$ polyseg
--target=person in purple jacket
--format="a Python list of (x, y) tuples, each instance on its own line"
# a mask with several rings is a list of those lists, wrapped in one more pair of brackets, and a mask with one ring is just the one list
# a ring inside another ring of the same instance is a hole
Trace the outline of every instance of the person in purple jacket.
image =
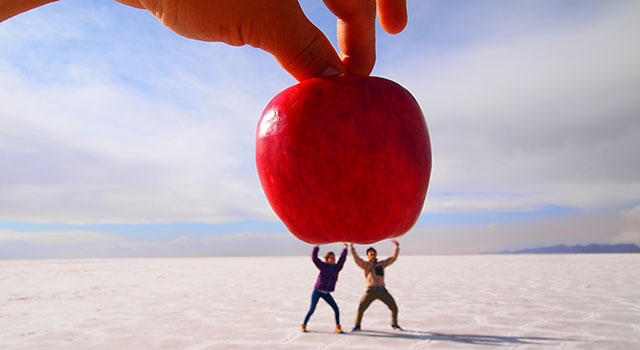
[(301, 327), (301, 332), (306, 332), (306, 326), (310, 318), (313, 313), (320, 298), (324, 299), (331, 307), (334, 311), (336, 324), (335, 333), (343, 333), (340, 325), (339, 316), (339, 309), (330, 292), (334, 291), (338, 275), (344, 265), (346, 259), (348, 246), (345, 242), (344, 248), (337, 263), (335, 261), (335, 256), (333, 252), (328, 252), (325, 256), (325, 262), (322, 262), (318, 257), (319, 246), (315, 246), (311, 256), (314, 263), (320, 271), (312, 295), (310, 308)]

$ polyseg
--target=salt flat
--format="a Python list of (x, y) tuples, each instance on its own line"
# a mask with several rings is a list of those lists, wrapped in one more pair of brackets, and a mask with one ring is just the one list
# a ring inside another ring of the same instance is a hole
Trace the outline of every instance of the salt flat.
[[(299, 333), (299, 326), (307, 310), (317, 270), (308, 257), (69, 260), (0, 261), (0, 349), (337, 349), (476, 349), (489, 348), (530, 349), (551, 348), (574, 349), (640, 349), (640, 255), (552, 255), (405, 256), (401, 255), (397, 262), (386, 270), (387, 287), (395, 298), (400, 310), (399, 321), (405, 332), (392, 332), (389, 312), (381, 302), (374, 302), (364, 316), (362, 333), (334, 334), (332, 310), (321, 300), (308, 326), (310, 333)], [(363, 273), (349, 257), (333, 294), (341, 310), (341, 322), (345, 330), (351, 329), (359, 299), (365, 290)]]

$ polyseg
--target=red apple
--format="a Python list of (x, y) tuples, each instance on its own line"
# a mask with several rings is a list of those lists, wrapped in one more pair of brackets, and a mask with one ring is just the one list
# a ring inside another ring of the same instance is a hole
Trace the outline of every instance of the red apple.
[(326, 78), (312, 78), (284, 90), (271, 100), (262, 114), (257, 130), (256, 151), (257, 169), (264, 192), (273, 210), (295, 236), (301, 240), (313, 244), (344, 242), (367, 244), (402, 235), (414, 225), (420, 215), (425, 199), (431, 172), (431, 147), (425, 119), (417, 102), (406, 89), (388, 79), (350, 75), (338, 75)]

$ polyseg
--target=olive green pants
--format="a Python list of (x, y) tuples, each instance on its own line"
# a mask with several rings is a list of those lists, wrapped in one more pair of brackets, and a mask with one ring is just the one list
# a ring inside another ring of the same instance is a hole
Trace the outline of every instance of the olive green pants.
[(392, 316), (391, 314), (392, 325), (397, 325), (398, 323), (397, 319), (398, 313), (398, 309), (394, 299), (389, 292), (385, 288), (373, 290), (372, 288), (368, 288), (366, 292), (360, 301), (359, 307), (357, 312), (357, 316), (355, 324), (358, 326), (360, 326), (362, 319), (364, 313), (371, 303), (376, 300), (380, 300), (387, 305), (387, 307), (391, 310)]

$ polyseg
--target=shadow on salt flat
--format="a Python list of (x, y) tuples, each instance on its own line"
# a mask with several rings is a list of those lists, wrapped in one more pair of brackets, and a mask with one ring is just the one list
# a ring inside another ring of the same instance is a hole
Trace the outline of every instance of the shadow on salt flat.
[[(531, 337), (503, 336), (468, 334), (449, 334), (408, 330), (406, 329), (401, 332), (392, 331), (394, 332), (368, 330), (364, 330), (357, 332), (343, 333), (346, 335), (352, 336), (371, 337), (420, 340), (437, 341), (445, 341), (481, 345), (492, 345), (499, 346), (519, 344), (546, 345), (558, 344), (564, 342), (574, 342), (585, 341), (578, 339), (568, 339), (544, 337)], [(316, 333), (325, 333), (321, 332), (316, 331)]]

